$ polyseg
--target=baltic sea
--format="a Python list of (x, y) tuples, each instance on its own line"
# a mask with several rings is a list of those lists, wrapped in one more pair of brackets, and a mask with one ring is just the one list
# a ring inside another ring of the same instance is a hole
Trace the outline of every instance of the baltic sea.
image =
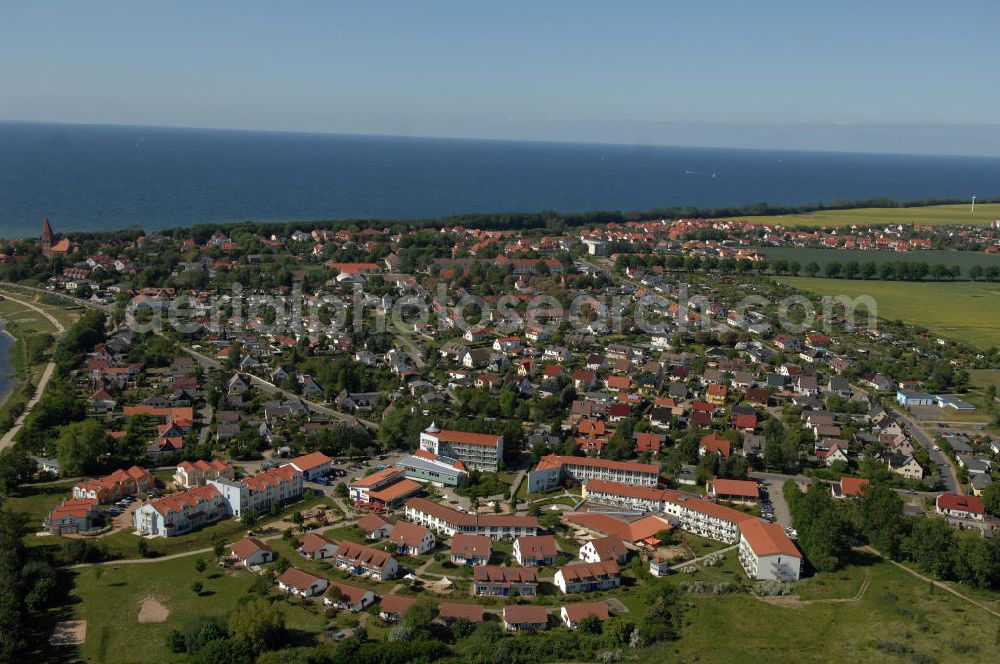
[(49, 217), (57, 232), (115, 229), (138, 225), (147, 231), (210, 222), (385, 218), (426, 218), (473, 212), (633, 210), (680, 206), (714, 207), (752, 203), (797, 204), (884, 196), (902, 201), (924, 197), (990, 197), (1000, 195), (1000, 159), (581, 144), (540, 143), (131, 127), (0, 123), (0, 238), (38, 235), (42, 218)]

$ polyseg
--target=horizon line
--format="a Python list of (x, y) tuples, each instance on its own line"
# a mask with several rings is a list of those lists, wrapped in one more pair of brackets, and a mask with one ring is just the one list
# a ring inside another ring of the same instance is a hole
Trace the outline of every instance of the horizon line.
[[(301, 129), (279, 129), (119, 123), (100, 122), (27, 120), (14, 118), (0, 118), (0, 125), (19, 125), (121, 129), (139, 129), (286, 135), (409, 140), (421, 140), (574, 146), (700, 150), (726, 150), (731, 151), (878, 156), (898, 157), (957, 158), (979, 160), (998, 160), (1000, 155), (972, 155), (968, 154), (839, 150), (808, 148), (735, 147), (720, 145), (689, 145), (673, 143), (601, 141), (581, 141), (550, 139), (497, 138), (476, 136), (457, 136), (426, 134), (359, 133)], [(837, 123), (757, 123), (669, 121), (650, 124), (699, 125), (778, 127), (782, 126), (819, 127), (865, 126), (870, 127), (951, 127), (1000, 129), (1000, 124), (917, 123), (894, 125), (886, 123), (843, 122)]]

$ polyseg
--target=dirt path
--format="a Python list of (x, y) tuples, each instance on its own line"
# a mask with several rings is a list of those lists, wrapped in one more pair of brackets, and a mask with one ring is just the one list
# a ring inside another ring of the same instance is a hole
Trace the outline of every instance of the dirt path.
[(860, 549), (881, 557), (897, 567), (920, 579), (928, 582), (972, 604), (998, 618), (1000, 618), (1000, 613), (978, 601), (971, 598), (959, 592), (946, 583), (935, 580), (911, 569), (908, 567), (885, 557), (879, 551), (867, 546)]
[(861, 600), (867, 591), (870, 584), (870, 570), (866, 569), (864, 579), (856, 594), (849, 598), (812, 599), (808, 600), (803, 600), (797, 596), (793, 595), (781, 596), (761, 596), (751, 592), (754, 597), (763, 602), (777, 606), (783, 606), (789, 608), (803, 608), (808, 605), (815, 604), (855, 603)]
[[(14, 437), (22, 426), (26, 418), (42, 396), (55, 368), (54, 362), (48, 362), (44, 369), (34, 394), (28, 402), (22, 414), (18, 416), (13, 427), (0, 438), (0, 450), (10, 447), (14, 441)], [(9, 300), (31, 309), (45, 317), (54, 327), (59, 336), (66, 330), (59, 321), (47, 312), (33, 304), (13, 297), (5, 293), (4, 297)]]

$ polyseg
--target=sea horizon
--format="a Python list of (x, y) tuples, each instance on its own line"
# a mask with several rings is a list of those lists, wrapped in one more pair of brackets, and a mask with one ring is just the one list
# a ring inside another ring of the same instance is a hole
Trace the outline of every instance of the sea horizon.
[(142, 227), (146, 232), (199, 224), (253, 221), (286, 223), (365, 219), (415, 220), (481, 213), (581, 212), (595, 210), (631, 211), (675, 207), (729, 207), (765, 202), (774, 205), (797, 205), (883, 197), (896, 200), (927, 198), (988, 198), (1000, 194), (1000, 157), (954, 156), (541, 141), (119, 125), (42, 123), (0, 120), (0, 232), (4, 239), (36, 236), (43, 218), (49, 218), (58, 233)]

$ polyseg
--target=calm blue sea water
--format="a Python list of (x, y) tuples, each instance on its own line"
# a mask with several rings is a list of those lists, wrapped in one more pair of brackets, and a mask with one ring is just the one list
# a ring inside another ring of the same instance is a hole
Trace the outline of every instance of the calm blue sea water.
[(381, 217), (418, 218), (472, 212), (615, 209), (632, 210), (685, 205), (718, 206), (756, 202), (797, 203), (883, 196), (897, 198), (1000, 196), (1000, 159), (530, 143), (177, 129), (0, 123), (0, 238), (38, 234), (42, 218), (48, 216), (56, 230), (110, 229), (139, 224), (147, 230), (211, 221), (284, 220)]

